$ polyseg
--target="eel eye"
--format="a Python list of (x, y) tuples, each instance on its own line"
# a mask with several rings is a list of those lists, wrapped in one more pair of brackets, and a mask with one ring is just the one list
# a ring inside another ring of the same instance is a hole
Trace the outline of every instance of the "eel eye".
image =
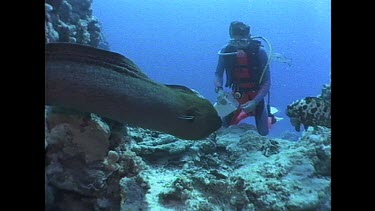
[(190, 108), (185, 112), (184, 113), (184, 114), (179, 115), (178, 118), (181, 119), (185, 120), (189, 120), (191, 121), (195, 119), (198, 113), (196, 109), (192, 108)]
[(179, 119), (188, 120), (192, 120), (196, 117), (195, 116), (189, 115), (182, 115), (178, 116)]

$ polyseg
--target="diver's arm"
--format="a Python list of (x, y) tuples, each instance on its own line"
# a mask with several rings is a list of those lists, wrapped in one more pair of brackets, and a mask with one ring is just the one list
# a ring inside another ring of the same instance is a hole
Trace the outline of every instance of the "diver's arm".
[(215, 73), (215, 80), (214, 82), (215, 88), (216, 93), (218, 89), (223, 87), (223, 81), (224, 69), (224, 65), (223, 56), (218, 55), (220, 56), (219, 57), (217, 67)]
[[(263, 76), (262, 82), (260, 85), (260, 89), (256, 97), (253, 99), (256, 103), (257, 104), (266, 96), (270, 89), (271, 84), (270, 69), (269, 65), (268, 65)], [(262, 72), (268, 60), (268, 57), (266, 52), (263, 47), (259, 49), (259, 55), (258, 53), (261, 70)]]

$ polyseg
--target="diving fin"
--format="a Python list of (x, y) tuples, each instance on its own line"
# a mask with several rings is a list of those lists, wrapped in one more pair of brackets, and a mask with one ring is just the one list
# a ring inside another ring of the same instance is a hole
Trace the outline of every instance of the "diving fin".
[(283, 118), (281, 117), (277, 117), (275, 114), (280, 111), (275, 107), (270, 106), (270, 110), (269, 108), (270, 112), (270, 115), (268, 116), (274, 116), (274, 117), (276, 121), (277, 122), (283, 120)]

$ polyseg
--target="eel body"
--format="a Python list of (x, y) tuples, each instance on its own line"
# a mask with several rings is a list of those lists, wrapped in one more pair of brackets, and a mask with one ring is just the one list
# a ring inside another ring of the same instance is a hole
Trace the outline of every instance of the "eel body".
[(221, 127), (221, 120), (212, 104), (192, 90), (186, 87), (175, 85), (166, 85), (155, 82), (144, 74), (131, 60), (120, 54), (83, 45), (67, 43), (47, 43), (45, 51), (45, 105), (62, 106), (84, 112), (90, 112), (116, 121), (171, 134), (179, 138), (195, 140), (204, 138)]

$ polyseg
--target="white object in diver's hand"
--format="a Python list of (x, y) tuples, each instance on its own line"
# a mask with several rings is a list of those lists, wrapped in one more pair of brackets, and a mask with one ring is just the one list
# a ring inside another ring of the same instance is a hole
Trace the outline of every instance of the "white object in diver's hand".
[(233, 112), (239, 108), (239, 102), (235, 99), (231, 93), (224, 92), (218, 96), (217, 102), (214, 103), (214, 107), (216, 110), (219, 116), (222, 118), (228, 115)]

